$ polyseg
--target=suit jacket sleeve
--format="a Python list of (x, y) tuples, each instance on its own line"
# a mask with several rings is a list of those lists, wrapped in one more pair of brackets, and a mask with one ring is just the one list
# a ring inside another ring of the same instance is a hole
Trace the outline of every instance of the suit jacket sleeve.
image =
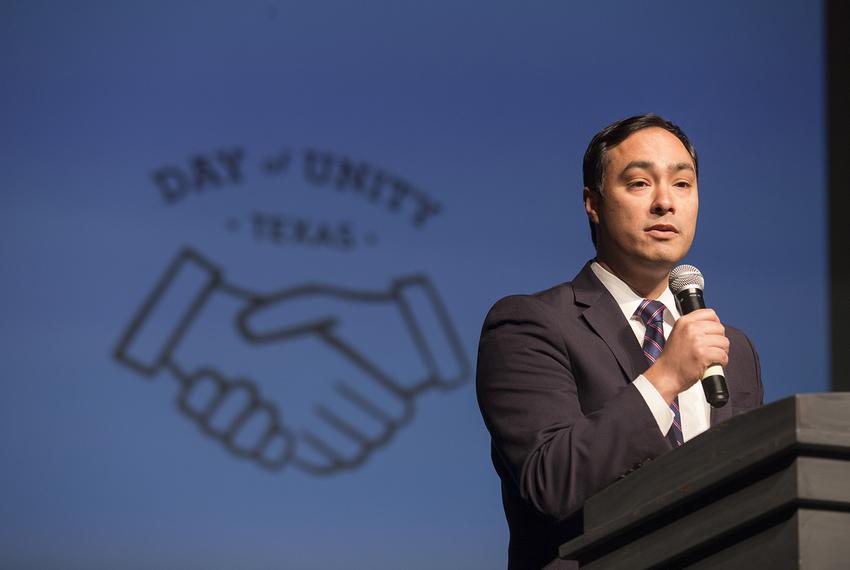
[(574, 364), (576, 348), (568, 341), (551, 307), (534, 297), (514, 296), (503, 299), (492, 308), (485, 321), (479, 347), (477, 375), (477, 395), (484, 419), (492, 438), (495, 461), (501, 461), (500, 475), (518, 488), (521, 497), (541, 513), (560, 521), (582, 507), (587, 498), (631, 469), (669, 450), (669, 445), (659, 431), (655, 420), (637, 389), (619, 376), (607, 380), (616, 387), (600, 409), (585, 411), (582, 406), (582, 385), (595, 379), (583, 378)]
[(731, 394), (730, 404), (731, 410), (731, 415), (736, 415), (761, 406), (764, 400), (764, 390), (761, 375), (761, 369), (758, 354), (750, 339), (739, 329), (727, 326), (726, 335), (731, 342), (729, 357), (730, 362), (727, 368), (727, 381)]

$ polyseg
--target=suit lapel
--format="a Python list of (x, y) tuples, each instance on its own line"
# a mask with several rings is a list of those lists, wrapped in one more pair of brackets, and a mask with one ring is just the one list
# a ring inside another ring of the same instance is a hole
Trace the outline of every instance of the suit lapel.
[(586, 307), (581, 315), (591, 328), (607, 345), (614, 355), (628, 383), (646, 370), (647, 366), (642, 350), (633, 332), (616, 301), (593, 273), (588, 262), (572, 282), (576, 304)]

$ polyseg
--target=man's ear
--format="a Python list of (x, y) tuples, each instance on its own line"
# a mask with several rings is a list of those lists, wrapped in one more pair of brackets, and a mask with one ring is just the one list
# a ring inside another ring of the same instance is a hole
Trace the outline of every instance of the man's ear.
[(584, 187), (583, 192), (583, 198), (585, 209), (587, 213), (589, 221), (594, 224), (599, 224), (599, 216), (600, 202), (602, 198), (601, 194), (599, 192), (592, 190), (587, 187)]

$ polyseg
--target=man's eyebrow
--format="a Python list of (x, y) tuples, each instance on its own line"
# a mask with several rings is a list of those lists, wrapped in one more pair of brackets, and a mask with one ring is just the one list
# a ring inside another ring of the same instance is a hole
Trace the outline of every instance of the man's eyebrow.
[(622, 171), (621, 175), (634, 168), (650, 170), (655, 167), (655, 163), (649, 161), (640, 160), (636, 161), (632, 161), (627, 164)]
[[(637, 161), (632, 161), (627, 164), (620, 174), (622, 176), (626, 174), (630, 170), (634, 168), (649, 170), (653, 170), (656, 166), (654, 162), (642, 160), (635, 160)], [(671, 172), (678, 172), (684, 170), (689, 170), (695, 173), (695, 170), (692, 164), (685, 162), (679, 162), (668, 166), (668, 170)]]

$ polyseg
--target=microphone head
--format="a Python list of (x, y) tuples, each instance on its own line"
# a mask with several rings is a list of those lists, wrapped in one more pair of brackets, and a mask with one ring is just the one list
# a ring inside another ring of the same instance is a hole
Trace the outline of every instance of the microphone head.
[(704, 291), (704, 278), (700, 271), (695, 266), (684, 264), (673, 268), (669, 275), (669, 287), (672, 293), (675, 295), (684, 290), (690, 288), (697, 288)]

